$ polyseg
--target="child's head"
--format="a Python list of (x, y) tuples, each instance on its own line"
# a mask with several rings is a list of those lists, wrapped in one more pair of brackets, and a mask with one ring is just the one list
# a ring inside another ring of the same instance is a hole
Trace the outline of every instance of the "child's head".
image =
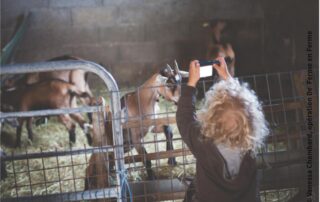
[(244, 106), (239, 99), (226, 95), (220, 101), (212, 102), (206, 110), (208, 111), (202, 116), (202, 125), (203, 133), (206, 138), (211, 139), (217, 144), (221, 143), (229, 145), (232, 147), (242, 147), (246, 148), (250, 147), (249, 143), (245, 138), (251, 133), (252, 129), (251, 122), (248, 115), (245, 111)]
[(241, 148), (244, 150), (254, 150), (261, 144), (263, 139), (268, 133), (266, 122), (259, 103), (254, 93), (248, 89), (245, 85), (240, 85), (238, 81), (233, 79), (229, 81), (221, 81), (215, 85), (212, 89), (207, 92), (206, 97), (206, 102), (202, 114), (199, 118), (202, 124), (202, 132), (208, 141), (212, 140), (216, 144), (225, 144), (231, 147), (236, 147)]

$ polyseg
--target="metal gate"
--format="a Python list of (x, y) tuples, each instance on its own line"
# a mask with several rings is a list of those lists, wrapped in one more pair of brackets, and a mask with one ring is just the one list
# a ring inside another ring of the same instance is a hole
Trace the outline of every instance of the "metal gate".
[[(36, 153), (29, 153), (17, 155), (12, 154), (11, 156), (4, 157), (1, 161), (11, 161), (14, 168), (14, 161), (24, 159), (28, 160), (41, 158), (43, 163), (43, 158), (56, 157), (68, 155), (75, 155), (91, 153), (104, 151), (105, 152), (113, 151), (116, 159), (117, 187), (109, 188), (97, 191), (91, 191), (70, 193), (54, 195), (48, 195), (47, 197), (32, 197), (32, 184), (30, 179), (31, 197), (19, 197), (18, 190), (15, 198), (2, 199), (5, 201), (17, 200), (36, 201), (37, 199), (41, 201), (51, 199), (54, 201), (58, 200), (65, 201), (83, 200), (92, 198), (91, 195), (95, 198), (109, 198), (113, 197), (118, 199), (118, 201), (122, 201), (122, 198), (125, 197), (125, 191), (123, 194), (122, 184), (125, 179), (124, 172), (123, 150), (122, 146), (113, 147), (109, 146), (102, 148), (95, 148), (65, 151), (61, 152), (57, 151)], [(2, 66), (0, 74), (15, 74), (41, 72), (52, 71), (70, 70), (81, 69), (98, 75), (103, 81), (111, 93), (111, 110), (114, 118), (112, 122), (113, 126), (112, 130), (114, 137), (114, 145), (122, 145), (122, 130), (120, 122), (121, 118), (120, 101), (120, 96), (118, 87), (116, 82), (110, 73), (109, 73), (101, 66), (95, 63), (87, 61), (60, 61), (56, 62), (45, 62), (29, 64), (18, 64)], [(80, 107), (82, 108), (70, 109), (45, 110), (37, 111), (19, 112), (1, 113), (0, 119), (23, 117), (56, 115), (66, 113), (91, 112), (96, 112), (100, 109), (96, 107)], [(15, 178), (18, 172), (13, 168), (13, 174)], [(30, 170), (28, 169), (30, 178)], [(17, 184), (15, 186), (17, 190)]]

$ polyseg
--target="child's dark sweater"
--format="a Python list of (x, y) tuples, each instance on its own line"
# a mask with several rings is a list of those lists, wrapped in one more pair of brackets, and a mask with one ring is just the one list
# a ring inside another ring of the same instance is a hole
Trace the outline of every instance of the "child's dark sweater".
[(182, 94), (178, 104), (178, 108), (176, 116), (178, 128), (183, 139), (197, 160), (196, 167), (196, 189), (195, 187), (197, 201), (206, 202), (251, 202), (256, 201), (256, 166), (255, 159), (252, 158), (249, 152), (243, 157), (240, 169), (238, 175), (233, 179), (225, 178), (227, 170), (225, 161), (215, 144), (210, 141), (205, 141), (201, 133), (200, 124), (196, 117), (195, 103), (196, 99), (196, 89), (189, 86), (182, 86)]

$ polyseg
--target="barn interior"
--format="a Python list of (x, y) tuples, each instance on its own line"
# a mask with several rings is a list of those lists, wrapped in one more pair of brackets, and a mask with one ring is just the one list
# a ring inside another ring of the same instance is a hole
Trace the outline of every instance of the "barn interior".
[[(52, 0), (1, 0), (1, 66), (43, 62), (59, 56), (70, 55), (99, 64), (111, 74), (119, 88), (121, 96), (136, 90), (155, 73), (169, 64), (173, 67), (176, 59), (180, 69), (187, 71), (189, 63), (192, 59), (208, 59), (208, 50), (212, 42), (217, 40), (215, 30), (216, 26), (223, 23), (218, 42), (232, 45), (235, 76), (248, 83), (257, 93), (262, 102), (270, 127), (270, 135), (257, 160), (261, 183), (260, 194), (261, 201), (303, 201), (308, 188), (305, 162), (308, 157), (308, 126), (305, 121), (308, 114), (308, 99), (312, 99), (312, 152), (314, 162), (318, 153), (318, 91), (319, 43), (318, 16), (319, 2), (315, 0), (303, 1), (293, 0), (248, 0), (244, 1), (230, 0)], [(86, 172), (92, 154), (104, 154), (103, 160), (108, 161), (104, 145), (90, 147), (81, 129), (77, 126), (77, 141), (70, 150), (67, 130), (55, 119), (51, 119), (45, 124), (34, 126), (35, 136), (33, 141), (29, 141), (26, 129), (22, 133), (21, 147), (14, 147), (16, 128), (2, 123), (1, 130), (1, 149), (7, 154), (1, 164), (6, 166), (7, 178), (1, 181), (1, 200), (10, 201), (17, 199), (23, 201), (79, 201), (99, 199), (106, 202), (111, 195), (119, 200), (119, 196), (108, 191), (108, 187), (97, 187), (84, 193)], [(170, 123), (174, 134), (173, 143), (175, 150), (166, 153), (166, 140), (163, 134), (147, 134), (144, 139), (149, 156), (140, 156), (133, 149), (125, 158), (128, 182), (132, 193), (127, 195), (128, 199), (133, 197), (134, 201), (182, 201), (186, 188), (187, 178), (195, 175), (195, 160), (182, 141), (173, 118), (177, 106), (161, 98), (160, 105), (159, 123)], [(112, 92), (105, 87), (98, 75), (90, 74), (88, 82), (94, 97), (103, 96), (111, 106)], [(142, 162), (147, 159), (152, 159), (152, 167), (157, 175), (157, 180), (149, 180)], [(106, 177), (103, 173), (98, 176), (108, 178), (109, 185), (119, 187), (116, 171)], [(207, 91), (212, 83), (204, 79), (200, 85), (201, 91)], [(167, 158), (177, 156), (177, 165), (167, 165)], [(318, 183), (314, 181), (312, 194), (315, 198), (318, 194)], [(305, 82), (309, 79), (308, 72), (312, 80), (311, 93), (307, 94), (308, 86)], [(312, 168), (313, 175), (318, 179), (318, 167), (317, 162)], [(144, 127), (140, 119), (140, 130)], [(197, 105), (202, 106), (200, 97)]]

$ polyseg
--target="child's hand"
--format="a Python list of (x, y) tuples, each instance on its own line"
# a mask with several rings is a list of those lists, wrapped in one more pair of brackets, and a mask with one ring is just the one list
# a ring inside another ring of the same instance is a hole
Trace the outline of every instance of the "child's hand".
[(227, 65), (225, 61), (224, 57), (219, 57), (215, 59), (217, 60), (221, 63), (219, 65), (217, 64), (213, 64), (213, 66), (217, 71), (220, 77), (220, 78), (225, 80), (229, 78), (230, 77), (231, 77), (230, 73), (228, 71)]
[(187, 85), (190, 86), (195, 87), (200, 78), (200, 65), (198, 60), (194, 60), (190, 62), (189, 69), (189, 79)]

